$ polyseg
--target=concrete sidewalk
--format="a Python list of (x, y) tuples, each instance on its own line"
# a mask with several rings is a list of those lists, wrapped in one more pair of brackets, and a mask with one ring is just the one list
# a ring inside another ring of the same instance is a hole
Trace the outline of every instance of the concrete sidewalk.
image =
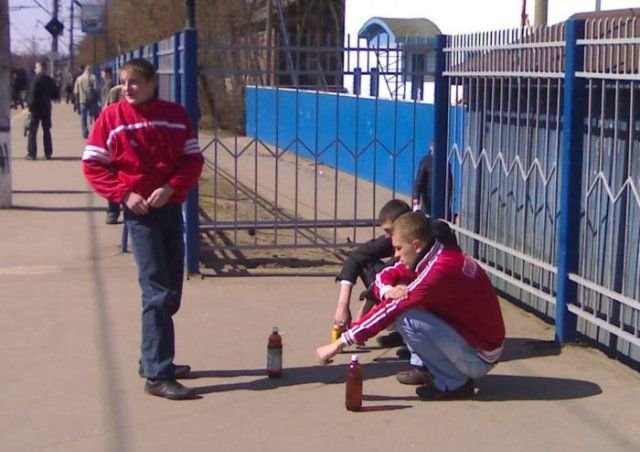
[[(320, 452), (353, 449), (368, 451), (442, 450), (451, 451), (635, 451), (640, 449), (640, 374), (590, 348), (567, 346), (560, 351), (551, 343), (553, 328), (507, 303), (503, 303), (508, 339), (504, 360), (482, 381), (474, 401), (426, 403), (416, 399), (412, 388), (398, 384), (393, 375), (406, 367), (391, 350), (368, 348), (358, 350), (365, 365), (364, 412), (352, 413), (344, 410), (344, 372), (349, 353), (341, 354), (332, 366), (316, 366), (314, 348), (330, 339), (330, 320), (337, 290), (332, 277), (296, 277), (196, 278), (186, 281), (183, 306), (176, 318), (178, 363), (191, 363), (196, 378), (186, 381), (202, 395), (200, 400), (173, 402), (143, 394), (143, 380), (137, 376), (139, 341), (139, 290), (132, 256), (119, 253), (121, 228), (104, 224), (106, 202), (93, 195), (82, 178), (79, 159), (83, 148), (79, 119), (68, 104), (54, 106), (54, 159), (27, 161), (21, 114), (12, 111), (13, 209), (0, 210), (0, 284), (5, 315), (0, 319), (3, 386), (0, 390), (0, 451), (291, 451)], [(270, 381), (264, 374), (267, 335), (275, 324), (284, 332), (284, 378)]]

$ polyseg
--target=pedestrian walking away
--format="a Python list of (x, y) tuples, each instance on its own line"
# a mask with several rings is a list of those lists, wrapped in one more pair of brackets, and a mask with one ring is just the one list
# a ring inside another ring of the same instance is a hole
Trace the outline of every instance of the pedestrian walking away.
[(83, 172), (88, 182), (98, 194), (111, 201), (124, 205), (124, 218), (132, 240), (132, 248), (138, 271), (138, 279), (142, 294), (142, 313), (141, 317), (142, 339), (138, 374), (146, 378), (145, 393), (170, 399), (188, 399), (198, 397), (193, 389), (184, 386), (176, 380), (191, 371), (188, 365), (174, 364), (175, 342), (173, 316), (181, 306), (184, 260), (183, 223), (181, 205), (190, 189), (196, 185), (204, 163), (203, 156), (185, 109), (177, 104), (158, 99), (156, 95), (157, 80), (154, 66), (147, 59), (137, 58), (128, 61), (119, 70), (124, 100), (107, 106), (99, 116), (89, 137), (83, 155)]
[(81, 125), (83, 137), (86, 139), (89, 134), (89, 121), (95, 121), (100, 111), (100, 92), (97, 77), (92, 73), (93, 67), (88, 64), (84, 69), (83, 73), (76, 80), (74, 88), (74, 93), (81, 117)]

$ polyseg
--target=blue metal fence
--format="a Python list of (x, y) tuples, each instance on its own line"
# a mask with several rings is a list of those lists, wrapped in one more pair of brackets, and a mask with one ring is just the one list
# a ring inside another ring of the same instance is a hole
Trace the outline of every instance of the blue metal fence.
[(459, 215), (454, 226), (465, 249), (482, 263), (502, 292), (555, 321), (556, 338), (562, 342), (573, 340), (577, 333), (604, 346), (610, 353), (637, 365), (640, 361), (640, 292), (638, 262), (640, 254), (640, 198), (637, 193), (640, 179), (640, 146), (638, 97), (640, 33), (634, 18), (580, 22), (574, 21), (550, 27), (447, 37), (440, 56), (446, 60), (439, 92), (445, 96), (444, 106), (461, 103), (465, 106), (465, 118), (448, 116), (448, 128), (464, 128), (463, 139), (452, 141), (443, 135), (436, 139), (436, 155), (445, 155), (462, 167)]
[[(567, 23), (538, 29), (523, 29), (439, 37), (435, 80), (433, 201), (436, 215), (448, 219), (459, 234), (461, 245), (484, 266), (501, 292), (555, 322), (557, 340), (564, 342), (573, 340), (577, 333), (598, 343), (616, 356), (637, 366), (640, 360), (640, 28), (634, 18)], [(195, 32), (186, 31), (158, 44), (141, 48), (113, 61), (115, 68), (134, 55), (151, 59), (159, 66), (161, 97), (181, 102), (189, 109), (194, 124), (198, 123), (197, 108)], [(247, 198), (258, 205), (258, 172), (264, 170), (266, 161), (258, 165), (258, 159), (273, 156), (278, 181), (278, 164), (306, 165), (302, 158), (283, 163), (283, 153), (261, 142), (216, 130), (211, 144), (220, 148), (221, 156), (233, 158), (235, 177), (242, 175), (241, 158), (250, 155), (254, 165), (245, 172), (255, 178), (255, 193)], [(265, 52), (268, 60), (283, 49), (238, 49), (228, 46), (236, 61), (245, 60), (245, 70), (201, 67), (201, 73), (217, 71), (214, 82), (225, 88), (230, 104), (229, 89), (242, 89), (258, 80), (278, 80), (279, 72), (262, 73), (250, 52)], [(188, 271), (197, 272), (197, 195), (195, 191), (186, 208)], [(342, 67), (343, 74), (333, 74), (333, 81), (352, 77), (354, 89), (361, 90), (364, 74), (373, 88), (377, 73), (375, 66), (363, 71), (358, 63), (355, 68)], [(284, 227), (283, 218), (297, 228), (310, 226), (304, 222), (305, 211), (296, 204), (293, 217), (285, 219), (277, 193), (272, 227)], [(254, 110), (236, 111), (238, 123), (257, 129), (250, 116), (258, 107), (248, 107)], [(449, 212), (448, 183), (454, 186), (457, 207)], [(322, 48), (337, 61), (348, 51)], [(276, 96), (273, 103), (260, 106), (277, 110), (281, 98)], [(292, 107), (297, 118), (302, 104), (298, 96)], [(318, 162), (310, 179), (318, 189)], [(223, 61), (215, 49), (199, 49), (216, 55), (213, 61)], [(354, 183), (353, 199), (364, 196)], [(282, 137), (278, 118), (273, 118), (277, 135)], [(250, 224), (258, 225), (258, 206)], [(314, 228), (320, 227), (322, 220), (315, 216)], [(305, 246), (296, 240), (286, 246)], [(446, 172), (447, 165), (458, 169), (452, 173)], [(300, 144), (296, 131), (291, 141)], [(418, 129), (408, 123), (406, 130)]]

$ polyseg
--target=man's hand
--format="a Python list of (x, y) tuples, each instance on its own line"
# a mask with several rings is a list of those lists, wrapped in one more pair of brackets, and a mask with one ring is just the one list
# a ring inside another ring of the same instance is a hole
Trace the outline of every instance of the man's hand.
[(385, 299), (396, 299), (401, 298), (406, 296), (407, 292), (407, 286), (405, 285), (397, 285), (392, 288), (384, 294)]
[(123, 201), (127, 208), (137, 215), (146, 215), (149, 210), (149, 205), (147, 201), (143, 197), (138, 194), (133, 192), (128, 192), (123, 199)]
[(348, 328), (351, 322), (352, 318), (350, 310), (348, 305), (343, 305), (339, 304), (336, 309), (334, 316), (334, 325), (338, 325), (344, 329)]
[(316, 353), (320, 363), (324, 365), (331, 363), (331, 358), (341, 351), (344, 346), (343, 341), (339, 340), (334, 342), (317, 348)]
[(158, 208), (164, 206), (176, 190), (168, 184), (164, 184), (163, 186), (153, 191), (146, 201), (151, 207)]

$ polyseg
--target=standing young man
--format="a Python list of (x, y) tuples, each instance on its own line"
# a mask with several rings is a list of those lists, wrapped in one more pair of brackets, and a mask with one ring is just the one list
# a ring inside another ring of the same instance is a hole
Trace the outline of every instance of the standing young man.
[(34, 68), (35, 72), (35, 76), (30, 85), (27, 97), (27, 105), (30, 113), (28, 135), (28, 152), (26, 158), (29, 160), (36, 160), (37, 156), (37, 132), (41, 123), (43, 132), (43, 143), (45, 159), (51, 159), (53, 150), (52, 145), (51, 131), (52, 123), (51, 119), (52, 109), (52, 100), (57, 100), (60, 96), (55, 82), (50, 76), (46, 74), (47, 67), (45, 62), (36, 62)]
[(125, 63), (119, 72), (124, 100), (108, 106), (98, 117), (83, 153), (83, 171), (87, 180), (96, 192), (107, 199), (124, 205), (124, 218), (132, 238), (132, 249), (137, 264), (139, 281), (142, 292), (142, 342), (139, 374), (147, 378), (144, 390), (150, 394), (170, 399), (187, 399), (196, 397), (195, 392), (175, 381), (190, 371), (190, 366), (174, 364), (175, 346), (173, 316), (180, 307), (184, 266), (183, 224), (181, 206), (191, 188), (196, 185), (203, 166), (203, 156), (185, 110), (178, 104), (161, 100), (156, 97), (157, 82), (155, 68), (146, 59), (136, 58)]

